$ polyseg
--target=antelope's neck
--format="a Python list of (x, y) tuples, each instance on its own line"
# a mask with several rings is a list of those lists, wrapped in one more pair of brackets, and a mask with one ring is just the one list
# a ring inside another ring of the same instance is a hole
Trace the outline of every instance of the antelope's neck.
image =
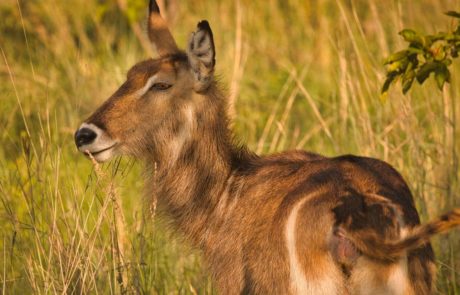
[(231, 143), (230, 133), (227, 126), (227, 118), (217, 116), (224, 111), (219, 109), (219, 105), (210, 106), (208, 110), (195, 110), (196, 104), (180, 111), (183, 112), (183, 121), (176, 135), (168, 141), (168, 145), (157, 165), (157, 172), (154, 191), (160, 202), (171, 216), (178, 228), (195, 243), (204, 245), (211, 232), (216, 230), (211, 227), (219, 225), (219, 216), (217, 208), (222, 195), (226, 194), (229, 187), (229, 180), (233, 170), (234, 148)]

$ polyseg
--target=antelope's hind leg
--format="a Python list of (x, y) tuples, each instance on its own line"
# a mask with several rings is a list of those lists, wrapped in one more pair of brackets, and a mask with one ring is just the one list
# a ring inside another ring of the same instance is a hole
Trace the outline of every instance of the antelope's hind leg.
[(328, 202), (328, 196), (322, 195), (318, 195), (312, 198), (307, 197), (302, 200), (297, 201), (290, 211), (287, 220), (285, 229), (286, 241), (286, 247), (288, 251), (288, 259), (290, 267), (290, 289), (292, 294), (331, 295), (338, 295), (349, 294), (346, 285), (346, 276), (331, 254), (330, 247), (330, 241), (334, 222), (332, 214), (330, 214), (330, 205)]

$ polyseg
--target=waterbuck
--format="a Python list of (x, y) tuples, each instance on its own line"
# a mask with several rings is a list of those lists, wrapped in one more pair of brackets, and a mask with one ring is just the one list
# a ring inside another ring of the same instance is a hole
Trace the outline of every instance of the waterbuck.
[(155, 194), (180, 231), (197, 247), (201, 249), (208, 268), (220, 294), (430, 294), (433, 290), (435, 275), (434, 253), (429, 243), (429, 237), (460, 224), (460, 210), (456, 209), (435, 221), (421, 226), (411, 193), (401, 175), (387, 163), (375, 159), (348, 155), (331, 158), (304, 151), (292, 151), (266, 156), (258, 156), (243, 146), (234, 143), (227, 113), (227, 101), (214, 78), (215, 50), (212, 31), (207, 21), (200, 21), (184, 52), (178, 48), (155, 1), (149, 2), (148, 34), (158, 53), (158, 58), (142, 61), (129, 69), (126, 82), (82, 124), (75, 134), (75, 142), (81, 152), (92, 155), (99, 162), (107, 161), (115, 155), (130, 155), (141, 160), (150, 172), (156, 166), (156, 175), (146, 182), (151, 194)]

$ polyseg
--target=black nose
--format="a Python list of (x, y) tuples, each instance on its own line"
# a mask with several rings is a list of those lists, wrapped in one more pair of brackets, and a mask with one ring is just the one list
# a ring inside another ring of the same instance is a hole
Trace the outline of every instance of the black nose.
[(97, 134), (95, 132), (88, 128), (82, 128), (76, 131), (74, 138), (77, 146), (78, 147), (79, 147), (83, 145), (90, 144), (97, 136)]

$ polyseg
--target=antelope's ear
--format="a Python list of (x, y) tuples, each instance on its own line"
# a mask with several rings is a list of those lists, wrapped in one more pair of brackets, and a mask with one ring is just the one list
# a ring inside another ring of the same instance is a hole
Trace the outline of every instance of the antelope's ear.
[(150, 0), (149, 5), (148, 35), (150, 40), (156, 48), (160, 56), (177, 53), (179, 51), (174, 39), (171, 33), (168, 28), (166, 21), (161, 17), (159, 7), (155, 0)]
[(197, 30), (191, 34), (188, 45), (187, 52), (188, 57), (195, 80), (195, 91), (200, 92), (204, 91), (208, 88), (212, 81), (213, 77), (215, 62), (215, 49), (212, 32), (208, 22), (205, 19), (197, 24)]

